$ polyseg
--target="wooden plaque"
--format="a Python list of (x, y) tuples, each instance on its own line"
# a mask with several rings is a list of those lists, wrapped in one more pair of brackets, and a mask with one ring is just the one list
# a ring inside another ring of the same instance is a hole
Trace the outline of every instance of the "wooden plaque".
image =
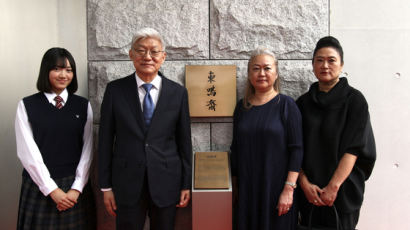
[(229, 189), (229, 167), (228, 152), (197, 152), (195, 155), (194, 185), (194, 189)]
[(186, 86), (189, 96), (189, 108), (191, 117), (232, 117), (236, 103), (236, 65), (186, 65)]

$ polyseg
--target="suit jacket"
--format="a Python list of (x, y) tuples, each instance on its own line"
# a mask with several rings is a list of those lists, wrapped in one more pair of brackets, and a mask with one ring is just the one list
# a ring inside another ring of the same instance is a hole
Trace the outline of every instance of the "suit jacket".
[(99, 183), (101, 188), (112, 188), (118, 205), (134, 205), (138, 202), (144, 182), (144, 177), (147, 177), (150, 194), (154, 203), (159, 207), (165, 207), (178, 203), (181, 189), (191, 189), (191, 166), (192, 150), (187, 90), (178, 84), (166, 78), (160, 72), (159, 74), (162, 79), (162, 86), (149, 129), (146, 129), (137, 89), (135, 74), (108, 83), (101, 107), (101, 113), (98, 150), (99, 154)]

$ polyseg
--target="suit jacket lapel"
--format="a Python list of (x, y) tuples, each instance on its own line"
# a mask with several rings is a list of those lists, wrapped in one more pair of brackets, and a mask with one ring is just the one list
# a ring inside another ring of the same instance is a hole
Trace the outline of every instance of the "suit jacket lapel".
[(126, 85), (124, 85), (124, 90), (125, 98), (129, 105), (134, 117), (136, 118), (138, 124), (141, 128), (141, 130), (145, 130), (145, 125), (143, 121), (143, 115), (139, 98), (136, 80), (135, 78), (135, 74), (132, 74), (128, 76), (126, 82), (125, 80)]

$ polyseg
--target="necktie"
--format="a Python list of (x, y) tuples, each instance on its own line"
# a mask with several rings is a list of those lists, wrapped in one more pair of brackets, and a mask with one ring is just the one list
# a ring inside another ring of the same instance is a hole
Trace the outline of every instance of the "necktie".
[(62, 101), (63, 103), (63, 99), (59, 96), (56, 96), (54, 99), (55, 102), (56, 100), (56, 106), (59, 110), (60, 109), (63, 107)]
[(154, 110), (154, 106), (152, 98), (150, 94), (150, 91), (153, 85), (151, 84), (145, 84), (141, 86), (145, 89), (146, 93), (146, 94), (143, 101), (143, 113), (146, 126), (149, 127), (151, 122), (151, 119), (153, 115)]

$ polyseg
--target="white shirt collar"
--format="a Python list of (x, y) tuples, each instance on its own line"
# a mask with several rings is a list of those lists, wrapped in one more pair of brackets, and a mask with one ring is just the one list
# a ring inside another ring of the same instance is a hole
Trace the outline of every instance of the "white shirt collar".
[[(55, 92), (51, 91), (51, 93), (44, 92), (44, 94), (47, 98), (49, 102), (50, 103), (54, 105), (57, 103), (54, 100), (54, 98), (58, 95)], [(58, 96), (62, 97), (64, 105), (66, 103), (67, 103), (68, 96), (68, 92), (67, 89), (64, 89), (62, 93)]]
[[(149, 83), (152, 84), (158, 91), (160, 88), (162, 80), (160, 76), (159, 75), (155, 75), (157, 76)], [(140, 87), (144, 84), (146, 84), (146, 82), (145, 82), (135, 73), (136, 80), (138, 88), (139, 87)]]

